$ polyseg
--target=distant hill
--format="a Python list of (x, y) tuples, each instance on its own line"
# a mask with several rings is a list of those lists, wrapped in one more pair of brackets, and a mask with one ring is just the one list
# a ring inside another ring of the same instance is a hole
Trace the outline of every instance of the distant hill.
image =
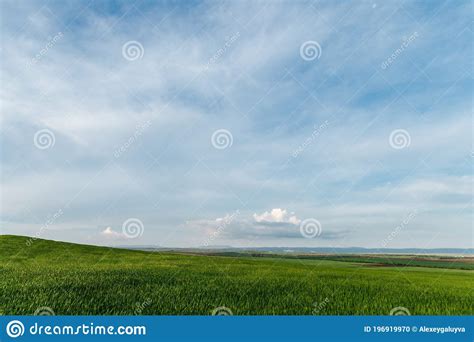
[[(54, 242), (58, 243), (54, 246), (76, 246), (73, 248), (86, 248), (90, 249), (99, 248), (108, 248), (145, 251), (157, 251), (196, 252), (200, 253), (208, 251), (217, 252), (256, 252), (286, 254), (408, 254), (441, 255), (445, 254), (454, 255), (474, 255), (474, 248), (465, 249), (459, 248), (435, 248), (431, 249), (409, 248), (381, 248), (345, 247), (347, 248), (337, 247), (247, 247), (236, 247), (224, 245), (220, 245), (190, 248), (172, 247), (164, 247), (157, 245), (132, 246), (128, 245), (108, 246), (98, 246), (55, 241)], [(0, 244), (4, 240), (8, 238), (10, 243), (18, 243), (20, 240), (25, 247), (28, 241), (32, 242), (45, 241), (50, 241), (52, 240), (39, 239), (26, 236), (10, 235), (0, 235)], [(2, 246), (4, 252), (12, 247)]]
[(378, 249), (374, 248), (350, 247), (345, 248), (319, 247), (242, 247), (220, 246), (213, 246), (193, 248), (174, 248), (142, 246), (130, 246), (126, 247), (122, 246), (121, 248), (152, 251), (152, 250), (163, 251), (174, 251), (193, 252), (206, 251), (239, 252), (262, 252), (298, 254), (413, 254), (436, 255), (450, 254), (453, 255), (470, 255), (474, 254), (474, 249), (448, 248), (421, 249), (417, 248), (382, 248)]

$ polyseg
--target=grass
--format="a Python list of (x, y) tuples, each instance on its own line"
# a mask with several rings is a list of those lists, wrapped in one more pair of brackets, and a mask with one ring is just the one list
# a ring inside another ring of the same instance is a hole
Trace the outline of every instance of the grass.
[(236, 257), (240, 256), (288, 258), (319, 260), (342, 261), (357, 263), (366, 263), (375, 266), (393, 266), (404, 267), (408, 266), (415, 267), (425, 267), (455, 269), (474, 270), (474, 258), (468, 257), (436, 256), (404, 255), (343, 255), (328, 255), (306, 254), (284, 254), (266, 253), (244, 252), (210, 252), (206, 255), (221, 256), (227, 256)]
[(321, 260), (267, 257), (230, 257), (135, 251), (73, 244), (37, 239), (28, 247), (26, 237), (0, 235), (0, 311), (7, 315), (16, 314), (31, 315), (40, 307), (50, 307), (57, 315), (131, 315), (135, 314), (208, 315), (217, 307), (225, 306), (237, 315), (387, 315), (393, 307), (405, 307), (414, 315), (472, 315), (474, 298), (472, 288), (473, 272), (468, 270), (416, 267), (405, 266), (373, 267), (349, 261)]

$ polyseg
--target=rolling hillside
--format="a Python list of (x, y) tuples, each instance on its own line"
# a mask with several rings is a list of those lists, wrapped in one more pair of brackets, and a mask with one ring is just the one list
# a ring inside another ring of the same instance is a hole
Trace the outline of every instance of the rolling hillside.
[(27, 245), (28, 237), (2, 235), (0, 240), (0, 311), (4, 314), (33, 314), (40, 308), (49, 308), (57, 315), (111, 314), (116, 315), (150, 314), (187, 315), (193, 314), (206, 315), (223, 306), (236, 315), (255, 315), (259, 314), (320, 315), (388, 315), (393, 308), (404, 307), (413, 315), (467, 315), (473, 313), (472, 271), (439, 268), (370, 266), (369, 264), (347, 261), (321, 260), (291, 258), (238, 256), (232, 257), (179, 254), (175, 253), (136, 251), (65, 243), (38, 239)]

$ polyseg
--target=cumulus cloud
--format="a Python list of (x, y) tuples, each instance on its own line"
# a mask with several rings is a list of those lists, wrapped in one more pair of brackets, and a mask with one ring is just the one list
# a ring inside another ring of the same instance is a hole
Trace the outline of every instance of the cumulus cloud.
[(126, 238), (124, 234), (119, 232), (114, 231), (111, 227), (107, 227), (101, 232), (101, 236), (108, 239), (121, 239)]
[(261, 214), (253, 214), (253, 219), (254, 217), (255, 222), (264, 224), (269, 223), (288, 223), (294, 225), (300, 224), (301, 220), (296, 217), (294, 213), (288, 214), (288, 210), (276, 208), (270, 211), (266, 211)]
[[(300, 227), (302, 220), (293, 213), (285, 209), (275, 208), (260, 214), (255, 213), (252, 215), (243, 215), (227, 214), (226, 216), (214, 219), (189, 221), (186, 224), (190, 227), (197, 229), (202, 232), (206, 241), (200, 245), (208, 246), (211, 242), (223, 241), (227, 244), (237, 240), (243, 240), (249, 243), (258, 242), (261, 244), (265, 241), (283, 241), (287, 240), (305, 242), (305, 237), (301, 234)], [(352, 232), (346, 229), (340, 230), (323, 229), (322, 233), (318, 236), (318, 240), (340, 240), (348, 236)]]

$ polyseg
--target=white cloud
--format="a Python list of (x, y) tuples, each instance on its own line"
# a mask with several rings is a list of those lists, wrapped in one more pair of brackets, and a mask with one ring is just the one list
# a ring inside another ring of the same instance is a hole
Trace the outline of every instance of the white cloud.
[[(225, 217), (212, 220), (198, 220), (186, 222), (187, 227), (195, 229), (202, 233), (202, 237), (207, 237), (212, 236), (212, 241), (216, 243), (232, 244), (232, 242), (245, 240), (250, 243), (253, 242), (271, 241), (280, 243), (286, 239), (290, 239), (294, 242), (304, 243), (305, 238), (301, 234), (299, 225), (301, 221), (294, 213), (290, 213), (285, 209), (275, 208), (262, 214), (244, 215), (226, 215)], [(332, 240), (344, 238), (350, 231), (346, 229), (333, 229), (324, 231), (319, 238), (321, 240)], [(207, 242), (203, 243), (197, 245), (209, 245)]]
[(259, 223), (288, 223), (296, 225), (302, 221), (295, 216), (291, 216), (286, 209), (274, 208), (270, 212), (266, 211), (260, 215), (255, 213), (253, 216), (254, 220)]
[(107, 227), (101, 232), (101, 236), (111, 239), (122, 239), (127, 237), (122, 233), (114, 231), (111, 227)]

